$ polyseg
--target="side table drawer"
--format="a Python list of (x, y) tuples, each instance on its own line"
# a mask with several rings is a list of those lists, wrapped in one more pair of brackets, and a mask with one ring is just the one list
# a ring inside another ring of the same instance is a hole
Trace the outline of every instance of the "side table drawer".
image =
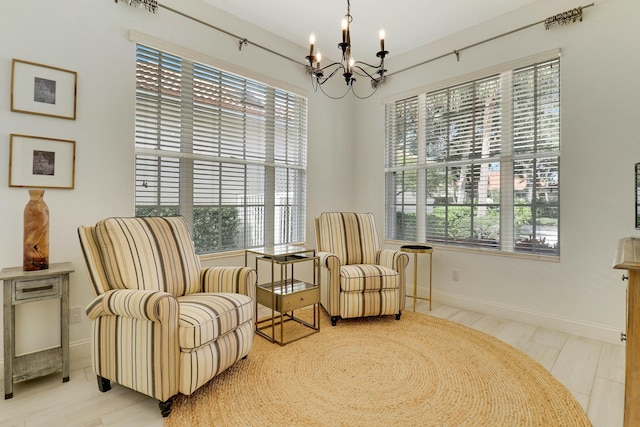
[[(320, 289), (318, 285), (301, 282), (297, 282), (294, 288), (289, 288), (287, 292), (283, 292), (279, 285), (275, 285), (275, 292), (272, 292), (270, 284), (260, 285), (256, 287), (256, 299), (258, 303), (281, 313), (285, 313), (320, 302)], [(275, 306), (272, 307), (272, 298), (275, 298)]]
[(277, 311), (282, 312), (288, 312), (317, 303), (320, 299), (320, 293), (319, 286), (316, 286), (302, 291), (280, 296), (280, 307), (278, 307)]
[(33, 299), (36, 299), (48, 297), (53, 297), (61, 295), (61, 289), (60, 276), (52, 277), (21, 281), (16, 282), (13, 294), (13, 302), (21, 302)]

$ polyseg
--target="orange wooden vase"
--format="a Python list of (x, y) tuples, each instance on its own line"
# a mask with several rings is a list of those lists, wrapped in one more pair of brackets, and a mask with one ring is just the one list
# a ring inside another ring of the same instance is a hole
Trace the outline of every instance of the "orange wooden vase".
[(23, 271), (32, 271), (48, 269), (49, 249), (49, 212), (48, 207), (43, 198), (44, 190), (29, 190), (30, 198), (24, 210), (24, 238)]

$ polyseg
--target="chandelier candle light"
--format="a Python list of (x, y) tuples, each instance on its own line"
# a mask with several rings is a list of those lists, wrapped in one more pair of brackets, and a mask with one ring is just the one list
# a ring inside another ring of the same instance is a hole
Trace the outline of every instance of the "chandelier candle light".
[[(309, 54), (306, 58), (309, 64), (307, 70), (311, 76), (314, 91), (320, 88), (323, 93), (333, 99), (339, 99), (345, 96), (350, 91), (358, 98), (362, 99), (370, 97), (384, 82), (385, 78), (384, 59), (389, 53), (384, 46), (384, 39), (385, 35), (384, 30), (380, 30), (380, 50), (375, 54), (380, 60), (379, 65), (373, 65), (360, 61), (355, 61), (351, 52), (351, 35), (350, 31), (351, 23), (353, 19), (350, 13), (350, 0), (347, 0), (347, 13), (342, 21), (342, 37), (338, 47), (341, 51), (341, 58), (340, 62), (335, 62), (324, 67), (321, 67), (321, 53), (315, 54), (315, 37), (312, 33), (309, 40), (310, 44)], [(329, 79), (337, 74), (341, 74), (345, 80), (348, 89), (340, 96), (335, 97), (328, 94), (322, 87)], [(368, 96), (360, 96), (354, 89), (354, 84), (357, 76), (369, 78), (373, 90)]]

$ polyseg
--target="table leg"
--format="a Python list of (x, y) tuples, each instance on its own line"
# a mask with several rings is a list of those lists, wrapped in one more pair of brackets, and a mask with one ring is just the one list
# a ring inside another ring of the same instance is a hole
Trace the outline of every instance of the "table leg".
[(414, 280), (413, 301), (413, 311), (416, 312), (417, 289), (417, 277), (418, 265), (417, 261), (418, 261), (417, 253), (418, 252), (414, 253)]
[(429, 253), (430, 261), (430, 265), (429, 272), (430, 270), (429, 289), (429, 309), (431, 312), (432, 306), (432, 260), (433, 252)]
[(15, 308), (12, 303), (11, 294), (11, 290), (14, 286), (13, 282), (9, 284), (5, 283), (4, 286), (4, 294), (3, 296), (4, 306), (3, 310), (4, 314), (4, 392), (4, 399), (9, 399), (13, 397), (13, 360), (15, 356)]

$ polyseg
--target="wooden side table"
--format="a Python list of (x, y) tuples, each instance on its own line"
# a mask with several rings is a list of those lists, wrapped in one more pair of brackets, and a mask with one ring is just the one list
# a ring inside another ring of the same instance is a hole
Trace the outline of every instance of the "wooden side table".
[[(419, 245), (405, 245), (401, 246), (401, 252), (414, 253), (414, 279), (413, 302), (413, 311), (416, 312), (416, 299), (429, 300), (429, 310), (433, 309), (432, 308), (432, 261), (433, 247), (424, 245)], [(429, 298), (419, 297), (417, 295), (417, 266), (418, 254), (429, 254)]]
[[(4, 351), (4, 387), (5, 399), (13, 398), (13, 384), (62, 370), (63, 382), (69, 381), (69, 274), (75, 270), (70, 262), (52, 264), (45, 270), (24, 272), (22, 267), (5, 268), (0, 271), (0, 280), (4, 281), (3, 289)], [(60, 299), (60, 316), (61, 346), (54, 348), (39, 351), (15, 357), (15, 305), (49, 299)]]
[(640, 426), (640, 238), (630, 238), (619, 239), (618, 247), (613, 268), (627, 270), (627, 276), (623, 275), (623, 280), (628, 279), (627, 298), (627, 319), (626, 336), (621, 336), (621, 340), (626, 340), (625, 394), (624, 427)]

